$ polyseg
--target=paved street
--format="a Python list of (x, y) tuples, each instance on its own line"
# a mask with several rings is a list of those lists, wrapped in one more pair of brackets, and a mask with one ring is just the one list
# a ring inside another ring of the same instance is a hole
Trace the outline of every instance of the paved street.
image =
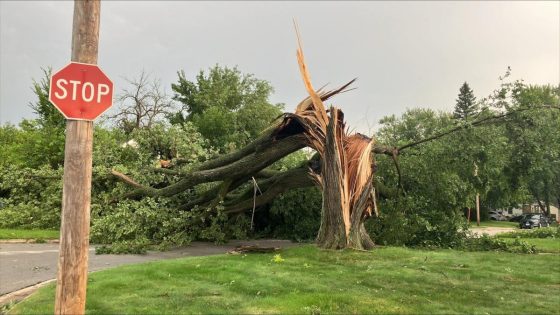
[[(56, 278), (58, 253), (58, 244), (0, 244), (0, 296), (44, 281)], [(289, 241), (273, 240), (260, 240), (256, 241), (232, 241), (225, 245), (216, 246), (212, 243), (198, 242), (193, 242), (190, 246), (165, 252), (150, 252), (146, 255), (95, 255), (94, 247), (90, 247), (89, 264), (89, 271), (94, 271), (122, 265), (165, 259), (193, 256), (202, 256), (218, 254), (223, 254), (239, 245), (259, 245), (265, 247), (287, 247), (295, 245)]]

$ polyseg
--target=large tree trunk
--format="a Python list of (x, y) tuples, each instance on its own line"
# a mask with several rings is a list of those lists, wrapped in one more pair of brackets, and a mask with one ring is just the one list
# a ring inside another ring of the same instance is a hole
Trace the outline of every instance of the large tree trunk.
[(546, 209), (546, 213), (547, 217), (550, 217), (550, 198), (549, 185), (549, 181), (547, 180), (545, 180), (544, 185), (544, 200)]
[(322, 163), (320, 176), (316, 176), (317, 180), (321, 185), (323, 196), (323, 204), (320, 230), (317, 239), (318, 245), (323, 248), (336, 249), (349, 247), (359, 249), (372, 246), (371, 240), (362, 224), (371, 214), (374, 203), (372, 191), (373, 167), (373, 140), (360, 134), (348, 135), (345, 129), (344, 115), (339, 109), (332, 107), (327, 113), (322, 98), (313, 87), (304, 59), (303, 51), (300, 45), (297, 52), (298, 63), (304, 83), (311, 100), (311, 104), (300, 104), (297, 108), (294, 116), (301, 125), (308, 140), (308, 146), (316, 150), (321, 157)]
[(364, 225), (364, 221), (368, 218), (367, 203), (368, 199), (373, 197), (372, 192), (372, 183), (373, 182), (369, 181), (362, 191), (354, 210), (352, 214), (351, 221), (350, 229), (348, 239), (348, 246), (352, 248), (359, 249), (371, 249), (374, 244), (366, 230)]
[(336, 135), (338, 127), (334, 117), (331, 117), (327, 129), (326, 140), (322, 162), (321, 175), (322, 193), (323, 197), (320, 229), (317, 238), (317, 242), (320, 247), (324, 248), (337, 249), (347, 247), (347, 236), (343, 214), (344, 210), (343, 205), (344, 200), (342, 191), (344, 188), (342, 180), (341, 166), (339, 147)]
[(371, 147), (371, 140), (364, 137), (347, 137), (343, 129), (344, 125), (341, 118), (342, 113), (332, 106), (330, 110), (331, 115), (326, 130), (325, 144), (322, 150), (322, 163), (320, 181), (323, 188), (323, 203), (320, 229), (317, 239), (317, 243), (320, 247), (330, 249), (350, 248), (361, 249), (371, 248), (373, 243), (363, 224), (365, 220), (371, 213), (371, 208), (373, 204), (371, 160), (362, 158), (365, 153), (369, 158)]

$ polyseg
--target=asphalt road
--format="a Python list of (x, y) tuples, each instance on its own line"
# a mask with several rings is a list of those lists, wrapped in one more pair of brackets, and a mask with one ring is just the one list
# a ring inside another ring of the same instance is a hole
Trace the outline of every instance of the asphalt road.
[[(58, 244), (11, 244), (0, 244), (0, 296), (45, 281), (56, 278), (58, 254)], [(131, 264), (158, 260), (192, 256), (205, 256), (225, 253), (240, 245), (257, 245), (265, 247), (287, 247), (295, 245), (289, 241), (273, 240), (259, 240), (257, 241), (232, 241), (225, 245), (214, 245), (213, 243), (193, 242), (190, 246), (164, 252), (149, 252), (145, 255), (95, 255), (94, 247), (90, 247), (89, 264), (89, 271), (95, 271), (127, 264)]]

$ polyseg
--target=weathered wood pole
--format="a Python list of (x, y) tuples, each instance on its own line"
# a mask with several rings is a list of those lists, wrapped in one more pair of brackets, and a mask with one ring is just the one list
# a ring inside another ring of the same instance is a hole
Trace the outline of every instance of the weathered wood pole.
[[(477, 191), (476, 198), (476, 212), (477, 226), (480, 226), (480, 195)], [(474, 176), (477, 177), (478, 177), (478, 167), (476, 161), (474, 164)]]
[[(93, 121), (67, 120), (65, 149), (61, 227), (55, 307), (54, 314), (85, 314), (88, 259), (92, 163)], [(75, 0), (74, 6), (71, 61), (80, 63), (97, 64), (98, 52), (100, 5), (100, 0)]]
[(476, 208), (477, 222), (477, 226), (480, 226), (480, 196), (478, 192), (476, 195)]

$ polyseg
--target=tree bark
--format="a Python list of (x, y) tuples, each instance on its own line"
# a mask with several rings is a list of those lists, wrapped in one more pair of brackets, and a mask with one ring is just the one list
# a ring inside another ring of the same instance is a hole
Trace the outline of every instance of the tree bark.
[(318, 245), (323, 248), (334, 249), (339, 249), (347, 246), (347, 241), (344, 221), (343, 216), (342, 184), (341, 163), (340, 158), (339, 145), (336, 138), (337, 126), (335, 119), (337, 117), (331, 117), (327, 129), (326, 140), (322, 162), (321, 175), (321, 182), (323, 190), (323, 199), (322, 208), (320, 229), (316, 240)]
[(228, 214), (233, 214), (242, 212), (253, 208), (255, 201), (255, 206), (259, 207), (271, 202), (276, 197), (287, 190), (314, 186), (315, 184), (312, 178), (310, 177), (308, 169), (301, 167), (283, 172), (271, 178), (259, 181), (258, 184), (261, 190), (262, 194), (257, 195), (256, 199), (253, 201), (253, 187), (251, 186), (238, 195), (232, 196), (225, 199), (224, 204), (225, 209), (224, 212)]
[(351, 224), (348, 239), (348, 247), (356, 249), (367, 249), (373, 247), (373, 242), (365, 229), (364, 225), (367, 203), (369, 197), (372, 192), (372, 182), (373, 181), (369, 180), (368, 184), (363, 190), (353, 210), (351, 218)]
[(542, 213), (546, 213), (546, 209), (544, 204), (542, 203), (536, 190), (534, 189), (530, 189), (533, 196), (537, 202), (538, 205)]
[[(277, 141), (270, 139), (266, 147), (259, 151), (256, 146), (254, 151), (250, 152), (239, 159), (224, 165), (214, 162), (201, 165), (201, 167), (190, 173), (183, 175), (181, 180), (166, 187), (158, 189), (140, 185), (135, 185), (130, 182), (130, 179), (117, 172), (112, 172), (119, 180), (137, 187), (135, 190), (123, 197), (130, 198), (137, 198), (147, 196), (152, 197), (156, 197), (160, 196), (167, 197), (175, 195), (202, 183), (221, 181), (230, 179), (235, 181), (236, 179), (254, 175), (284, 157), (304, 147), (303, 137), (296, 135)], [(217, 167), (209, 169), (209, 165)]]
[(476, 197), (475, 203), (476, 201), (476, 208), (477, 222), (477, 226), (480, 226), (480, 195), (481, 194), (477, 193), (475, 199)]
[(550, 199), (549, 186), (549, 182), (550, 181), (546, 180), (544, 182), (544, 200), (546, 211), (547, 218), (548, 217), (550, 217)]

